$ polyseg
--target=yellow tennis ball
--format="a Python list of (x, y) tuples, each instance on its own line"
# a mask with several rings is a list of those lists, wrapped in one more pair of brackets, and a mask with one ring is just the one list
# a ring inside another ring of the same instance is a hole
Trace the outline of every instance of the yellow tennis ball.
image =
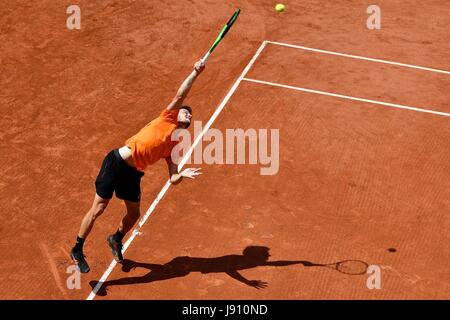
[(281, 4), (277, 4), (275, 7), (275, 10), (278, 12), (283, 12), (285, 9), (285, 5), (280, 3)]

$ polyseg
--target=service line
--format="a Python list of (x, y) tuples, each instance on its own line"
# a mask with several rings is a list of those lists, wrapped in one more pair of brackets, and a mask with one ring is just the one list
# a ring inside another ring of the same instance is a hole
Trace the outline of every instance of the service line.
[(381, 105), (389, 107), (403, 109), (420, 112), (429, 113), (437, 115), (450, 117), (450, 113), (447, 113), (420, 108), (403, 105), (385, 102), (356, 97), (339, 94), (322, 91), (292, 86), (270, 82), (259, 80), (247, 78), (243, 78), (242, 80), (250, 82), (272, 86), (295, 90), (304, 92), (317, 94), (334, 97), (363, 102), (374, 104)]

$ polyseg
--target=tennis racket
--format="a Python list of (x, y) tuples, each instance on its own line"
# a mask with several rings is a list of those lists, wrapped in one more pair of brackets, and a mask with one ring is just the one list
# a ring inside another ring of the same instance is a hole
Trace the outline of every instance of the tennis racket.
[(204, 62), (205, 64), (209, 57), (216, 47), (225, 36), (231, 28), (231, 27), (234, 23), (239, 15), (241, 10), (238, 8), (231, 18), (229, 20), (226, 25), (225, 24), (215, 41), (209, 50), (204, 56), (202, 59), (203, 63)]
[(320, 266), (325, 267), (336, 270), (342, 273), (350, 275), (359, 275), (366, 274), (367, 270), (369, 266), (366, 262), (358, 260), (345, 260), (334, 263), (326, 264), (319, 264), (313, 263), (312, 266)]

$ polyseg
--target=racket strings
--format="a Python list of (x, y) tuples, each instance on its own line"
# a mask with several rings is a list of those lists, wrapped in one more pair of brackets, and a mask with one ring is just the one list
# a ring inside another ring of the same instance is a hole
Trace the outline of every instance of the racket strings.
[(340, 272), (351, 275), (359, 275), (364, 274), (366, 273), (369, 266), (366, 262), (358, 260), (344, 260), (346, 261), (342, 261), (335, 264), (335, 268)]

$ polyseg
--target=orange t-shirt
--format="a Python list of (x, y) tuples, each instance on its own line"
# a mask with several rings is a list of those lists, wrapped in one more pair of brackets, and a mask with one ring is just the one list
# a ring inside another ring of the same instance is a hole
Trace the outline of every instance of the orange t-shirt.
[(161, 113), (159, 117), (150, 122), (135, 135), (128, 139), (125, 143), (131, 150), (133, 159), (137, 169), (143, 171), (148, 166), (154, 163), (160, 159), (170, 157), (172, 149), (179, 141), (172, 141), (171, 136), (177, 125), (177, 118), (179, 110), (177, 109), (169, 111), (165, 108)]

